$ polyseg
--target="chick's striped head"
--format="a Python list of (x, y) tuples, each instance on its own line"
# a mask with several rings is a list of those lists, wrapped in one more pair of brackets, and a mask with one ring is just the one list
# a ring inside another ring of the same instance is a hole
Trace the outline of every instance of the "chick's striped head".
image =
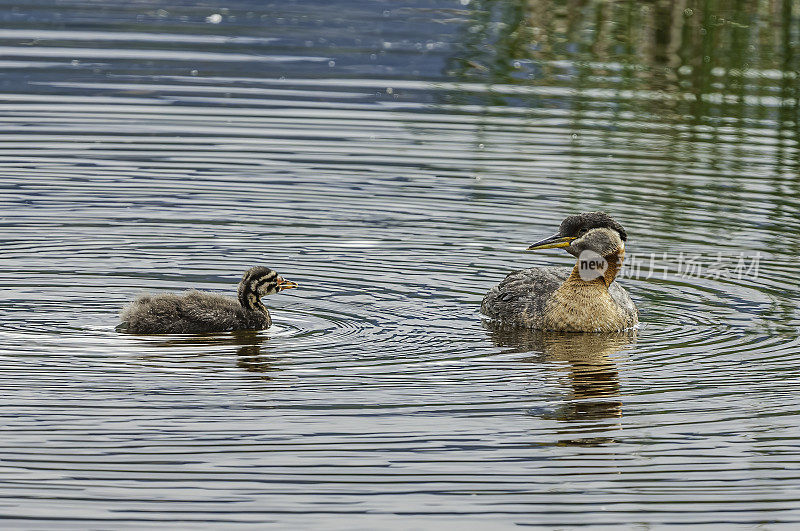
[(263, 266), (257, 266), (251, 268), (245, 272), (239, 285), (238, 293), (238, 297), (243, 306), (247, 307), (252, 309), (258, 302), (261, 297), (279, 292), (283, 290), (297, 287), (296, 283), (285, 279), (279, 275), (273, 270)]

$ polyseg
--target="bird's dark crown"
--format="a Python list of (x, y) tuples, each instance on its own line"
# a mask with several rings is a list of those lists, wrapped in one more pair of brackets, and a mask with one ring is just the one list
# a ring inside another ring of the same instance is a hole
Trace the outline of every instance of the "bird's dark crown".
[(589, 230), (597, 228), (609, 228), (618, 232), (622, 241), (627, 241), (627, 236), (626, 231), (621, 225), (605, 212), (599, 211), (570, 216), (562, 221), (559, 231), (559, 235), (566, 236), (578, 237)]

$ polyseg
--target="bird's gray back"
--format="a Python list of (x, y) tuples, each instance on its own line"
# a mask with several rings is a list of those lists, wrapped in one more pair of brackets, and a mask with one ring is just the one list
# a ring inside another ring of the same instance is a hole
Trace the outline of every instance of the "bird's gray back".
[(270, 325), (270, 316), (243, 308), (238, 300), (218, 294), (190, 290), (184, 294), (174, 294), (142, 295), (121, 311), (121, 318), (126, 325), (124, 330), (131, 333), (145, 333), (164, 334), (218, 332), (239, 329), (263, 329)]
[(520, 324), (525, 326), (536, 325), (540, 322), (544, 314), (545, 304), (552, 294), (570, 274), (572, 268), (564, 267), (537, 267), (510, 272), (498, 285), (494, 287), (485, 295), (481, 307), (481, 312), (488, 317), (510, 324)]

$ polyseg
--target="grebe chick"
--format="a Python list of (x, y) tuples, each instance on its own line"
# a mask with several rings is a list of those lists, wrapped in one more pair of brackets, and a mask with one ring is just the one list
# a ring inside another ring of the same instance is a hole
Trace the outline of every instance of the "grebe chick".
[(574, 267), (538, 267), (511, 272), (499, 285), (492, 288), (483, 299), (481, 310), (483, 314), (506, 324), (544, 330), (579, 332), (608, 332), (625, 330), (638, 324), (638, 312), (628, 293), (614, 280), (623, 263), (627, 236), (623, 227), (605, 212), (591, 212), (567, 217), (561, 224), (557, 234), (529, 246), (528, 250), (563, 248), (578, 259)]
[(268, 310), (260, 300), (263, 296), (276, 293), (283, 290), (297, 287), (296, 283), (286, 280), (267, 267), (257, 266), (245, 271), (238, 287), (238, 300), (234, 298), (212, 293), (190, 290), (183, 294), (168, 293), (155, 295), (144, 294), (125, 307), (120, 314), (123, 322), (115, 328), (118, 331), (137, 334), (168, 334), (207, 333), (237, 330), (261, 330), (269, 327), (272, 321)]

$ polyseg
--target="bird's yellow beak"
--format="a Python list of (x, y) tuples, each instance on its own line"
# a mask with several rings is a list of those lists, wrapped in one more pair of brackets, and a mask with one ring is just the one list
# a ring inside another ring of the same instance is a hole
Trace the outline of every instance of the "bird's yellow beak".
[(277, 282), (277, 290), (280, 291), (287, 289), (295, 288), (299, 287), (297, 283), (287, 280), (282, 277), (278, 277)]
[(556, 234), (554, 235), (535, 243), (529, 246), (526, 250), (537, 250), (555, 248), (564, 248), (569, 246), (572, 241), (576, 239), (576, 237), (562, 236)]

